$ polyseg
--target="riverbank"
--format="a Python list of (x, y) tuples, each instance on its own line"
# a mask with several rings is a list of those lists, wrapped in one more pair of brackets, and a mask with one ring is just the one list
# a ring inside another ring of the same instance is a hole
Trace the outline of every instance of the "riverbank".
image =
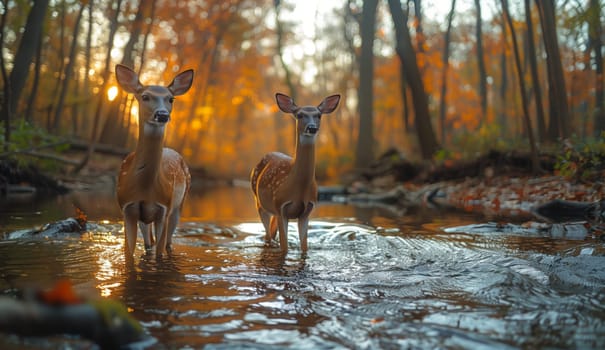
[[(376, 204), (397, 207), (425, 206), (457, 209), (482, 214), (490, 218), (535, 219), (534, 207), (556, 200), (571, 201), (585, 203), (595, 203), (605, 198), (605, 186), (602, 180), (605, 176), (605, 170), (595, 167), (588, 179), (564, 176), (556, 168), (557, 157), (553, 155), (544, 155), (540, 158), (542, 171), (538, 175), (531, 173), (529, 155), (518, 152), (504, 152), (492, 151), (474, 159), (455, 162), (444, 162), (440, 165), (411, 163), (394, 149), (383, 155), (368, 168), (349, 173), (342, 177), (340, 186), (320, 188), (320, 200), (331, 200), (341, 202)], [(48, 194), (60, 194), (72, 190), (83, 191), (115, 187), (115, 175), (120, 165), (121, 159), (102, 157), (94, 160), (78, 175), (58, 174), (50, 176), (30, 165), (25, 166), (12, 161), (0, 161), (0, 187), (4, 195), (14, 192), (29, 191)], [(194, 174), (194, 185), (211, 182), (226, 184), (231, 181), (213, 179), (204, 170)]]

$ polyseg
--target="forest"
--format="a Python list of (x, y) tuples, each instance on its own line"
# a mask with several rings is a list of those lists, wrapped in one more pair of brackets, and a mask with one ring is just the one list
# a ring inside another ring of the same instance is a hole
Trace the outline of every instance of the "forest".
[(317, 147), (317, 178), (329, 181), (350, 170), (367, 167), (386, 151), (396, 150), (412, 161), (441, 163), (470, 158), (492, 150), (526, 150), (537, 168), (540, 152), (563, 153), (568, 148), (604, 150), (605, 119), (603, 80), (603, 2), (599, 0), (404, 1), (352, 0), (307, 3), (312, 9), (302, 12), (302, 2), (291, 0), (227, 0), (181, 1), (151, 0), (83, 1), (64, 0), (2, 1), (0, 22), (1, 112), (1, 157), (37, 162), (75, 174), (87, 165), (92, 153), (100, 151), (125, 155), (137, 143), (137, 102), (117, 87), (113, 69), (117, 63), (134, 68), (145, 84), (167, 84), (178, 71), (196, 70), (192, 90), (177, 98), (165, 143), (181, 153), (192, 168), (200, 168), (217, 177), (246, 178), (257, 160), (268, 151), (292, 152), (295, 140), (293, 119), (278, 110), (274, 96), (277, 91), (292, 96), (299, 105), (317, 104), (326, 96), (338, 93), (344, 97), (335, 113), (324, 117)]

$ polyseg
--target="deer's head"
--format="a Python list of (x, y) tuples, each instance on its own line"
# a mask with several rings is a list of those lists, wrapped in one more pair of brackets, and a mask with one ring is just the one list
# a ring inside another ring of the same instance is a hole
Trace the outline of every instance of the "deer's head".
[(296, 120), (298, 138), (301, 144), (312, 144), (316, 141), (317, 132), (319, 131), (321, 118), (322, 115), (332, 113), (336, 108), (340, 100), (340, 95), (332, 95), (327, 97), (317, 106), (306, 106), (298, 107), (292, 98), (284, 94), (278, 93), (276, 95), (276, 102), (281, 111), (292, 114)]
[(139, 124), (148, 123), (154, 125), (163, 125), (169, 121), (175, 96), (181, 95), (185, 93), (190, 89), (193, 79), (193, 70), (187, 70), (179, 73), (167, 87), (155, 85), (144, 85), (139, 81), (139, 77), (133, 70), (126, 66), (117, 64), (115, 68), (116, 78), (119, 85), (123, 90), (134, 95), (139, 104)]

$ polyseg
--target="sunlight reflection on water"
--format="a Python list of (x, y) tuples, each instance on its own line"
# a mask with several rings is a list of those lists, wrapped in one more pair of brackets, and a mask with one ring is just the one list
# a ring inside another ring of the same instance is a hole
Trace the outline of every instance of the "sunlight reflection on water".
[[(221, 188), (190, 196), (174, 240), (174, 254), (160, 260), (144, 254), (140, 237), (133, 265), (127, 265), (123, 255), (123, 234), (121, 220), (111, 196), (74, 196), (73, 200), (85, 205), (91, 221), (87, 234), (55, 239), (29, 239), (0, 241), (0, 290), (7, 295), (14, 295), (18, 289), (30, 286), (48, 286), (59, 277), (69, 277), (79, 291), (98, 297), (110, 297), (124, 302), (144, 327), (149, 339), (145, 345), (150, 348), (348, 348), (363, 349), (386, 348), (600, 348), (605, 346), (605, 276), (602, 267), (605, 262), (605, 247), (601, 241), (567, 240), (542, 236), (453, 233), (444, 232), (444, 227), (477, 223), (478, 217), (411, 208), (406, 216), (394, 218), (380, 208), (357, 208), (343, 205), (321, 204), (314, 213), (310, 225), (308, 255), (301, 256), (295, 222), (290, 222), (289, 253), (283, 256), (277, 247), (265, 247), (263, 229), (257, 217), (248, 188)], [(24, 343), (17, 339), (0, 336), (0, 347), (23, 347)], [(66, 204), (61, 215), (69, 215), (71, 202), (65, 198), (49, 204), (56, 214), (60, 203)], [(61, 337), (49, 340), (42, 348), (59, 348), (64, 341)], [(105, 207), (101, 214), (94, 212), (96, 207)], [(36, 209), (45, 212), (43, 204)]]

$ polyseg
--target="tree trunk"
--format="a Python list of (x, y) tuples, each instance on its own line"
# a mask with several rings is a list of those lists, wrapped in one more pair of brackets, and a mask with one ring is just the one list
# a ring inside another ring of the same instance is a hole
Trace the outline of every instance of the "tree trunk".
[(485, 124), (487, 117), (487, 77), (484, 58), (484, 54), (482, 38), (482, 14), (480, 0), (475, 0), (476, 10), (477, 11), (476, 18), (476, 48), (477, 60), (479, 75), (479, 88), (480, 98), (481, 114), (480, 118), (481, 124)]
[[(125, 121), (127, 114), (124, 109), (119, 108), (124, 105), (127, 98), (126, 94), (122, 93), (117, 96), (115, 100), (110, 103), (106, 113), (106, 120), (112, 120), (112, 123), (105, 123), (101, 132), (100, 143), (111, 144), (116, 144), (124, 147), (127, 142), (128, 136), (126, 132)], [(122, 59), (120, 63), (134, 69), (135, 63), (135, 45), (140, 41), (145, 18), (148, 18), (151, 9), (152, 1), (139, 1), (139, 6), (134, 19), (130, 24), (129, 31), (130, 34), (126, 45), (124, 46)]]
[[(93, 24), (93, 16), (94, 0), (89, 0), (88, 7), (88, 21), (87, 36), (84, 54), (85, 56), (85, 73), (83, 79), (83, 86), (82, 90), (86, 104), (85, 108), (87, 116), (91, 110), (89, 106), (92, 99), (90, 92), (90, 81), (88, 72), (90, 71), (91, 63), (91, 55)], [(78, 132), (82, 135), (88, 135), (90, 132), (90, 118), (86, 117), (82, 121), (82, 126)]]
[(14, 119), (18, 104), (29, 73), (30, 65), (35, 54), (38, 41), (43, 31), (44, 20), (49, 1), (47, 0), (38, 0), (33, 2), (33, 5), (28, 15), (25, 27), (16, 53), (13, 60), (14, 64), (9, 77), (9, 86), (11, 91), (8, 103), (9, 108), (8, 113), (8, 118)]
[(151, 7), (149, 17), (151, 20), (148, 25), (144, 34), (142, 48), (140, 54), (140, 61), (141, 63), (138, 72), (139, 77), (143, 69), (144, 65), (146, 61), (145, 57), (148, 43), (148, 40), (155, 23), (155, 19), (156, 5), (157, 5), (156, 0), (151, 0)]
[(80, 28), (80, 24), (85, 7), (85, 5), (81, 5), (74, 26), (73, 35), (68, 60), (69, 60), (64, 72), (62, 84), (59, 97), (56, 108), (54, 118), (53, 129), (56, 133), (59, 129), (60, 122), (62, 117), (65, 99), (69, 88), (69, 83), (71, 82), (74, 69), (75, 60), (78, 36)]
[[(425, 40), (423, 29), (423, 20), (421, 0), (410, 0), (414, 5), (414, 16), (416, 20), (415, 25), (416, 23), (415, 29), (416, 37), (415, 35), (416, 41), (416, 50), (420, 53), (424, 52)], [(406, 18), (406, 24), (408, 18)], [(405, 11), (408, 12), (410, 11)]]
[(603, 46), (602, 39), (603, 31), (600, 19), (602, 6), (599, 0), (590, 0), (587, 19), (588, 17), (589, 33), (591, 44), (593, 50), (596, 70), (595, 89), (594, 125), (594, 136), (599, 137), (605, 130), (605, 117), (604, 94), (603, 58), (602, 51)]
[(59, 73), (56, 78), (54, 86), (51, 91), (53, 92), (48, 109), (46, 125), (47, 130), (52, 131), (54, 125), (53, 116), (56, 115), (52, 112), (57, 108), (57, 101), (61, 88), (61, 84), (64, 70), (65, 58), (65, 38), (66, 16), (66, 1), (62, 0), (60, 4), (60, 17), (59, 24), (60, 22), (59, 39), (59, 47), (57, 56), (59, 57), (59, 66), (55, 71)]
[(401, 63), (400, 65), (399, 73), (400, 81), (400, 92), (402, 103), (402, 115), (404, 126), (404, 131), (407, 133), (411, 132), (414, 128), (413, 124), (410, 121), (409, 111), (408, 92), (408, 85), (406, 81), (406, 77), (405, 68)]
[(524, 117), (525, 130), (526, 130), (530, 143), (532, 167), (532, 173), (537, 174), (540, 170), (540, 166), (537, 147), (535, 141), (530, 118), (525, 83), (523, 75), (522, 65), (517, 40), (509, 10), (507, 0), (503, 0), (502, 4), (504, 16), (509, 28), (513, 45), (513, 50), (516, 68), (518, 77)]
[(500, 83), (499, 94), (500, 108), (498, 121), (501, 128), (500, 135), (505, 135), (507, 132), (507, 121), (506, 108), (507, 102), (506, 100), (508, 84), (507, 61), (507, 46), (505, 43), (507, 42), (506, 31), (506, 26), (505, 21), (502, 21), (501, 36), (502, 47), (502, 51), (500, 57), (500, 76), (501, 78)]
[(441, 144), (444, 145), (446, 144), (445, 128), (446, 116), (446, 111), (447, 105), (446, 101), (447, 85), (447, 81), (449, 65), (450, 44), (451, 38), (451, 30), (453, 18), (454, 17), (456, 0), (452, 0), (451, 10), (448, 15), (447, 22), (447, 27), (444, 39), (444, 47), (442, 59), (443, 63), (442, 77), (441, 81), (440, 102), (439, 117), (440, 115), (440, 122)]
[[(280, 20), (281, 4), (281, 0), (274, 0), (276, 35), (276, 43), (277, 57), (284, 72), (285, 76), (285, 82), (288, 89), (289, 96), (295, 101), (297, 101), (297, 92), (293, 81), (292, 74), (287, 64), (284, 60), (283, 54), (284, 42), (284, 30), (282, 22)], [(278, 114), (275, 120), (275, 134), (279, 136), (282, 130), (287, 127), (288, 120), (282, 117)], [(289, 138), (290, 144), (286, 144), (286, 139), (282, 137), (278, 137), (278, 144), (277, 149), (283, 151), (290, 149), (296, 139), (297, 138)]]
[(428, 105), (428, 98), (424, 89), (424, 86), (413, 47), (411, 43), (411, 37), (407, 26), (404, 20), (405, 16), (401, 6), (400, 0), (389, 0), (388, 3), (395, 28), (396, 40), (396, 50), (401, 62), (406, 68), (406, 78), (411, 90), (415, 114), (415, 122), (420, 148), (423, 159), (430, 160), (439, 148), (432, 126), (430, 116)]
[(292, 73), (283, 58), (284, 36), (284, 30), (282, 22), (280, 21), (281, 5), (281, 0), (274, 0), (275, 17), (276, 35), (277, 40), (276, 45), (278, 59), (283, 70), (285, 75), (285, 81), (289, 91), (288, 92), (290, 97), (295, 101), (297, 101), (296, 89), (295, 88), (292, 77)]
[(84, 168), (88, 162), (94, 151), (97, 140), (97, 135), (101, 120), (101, 114), (106, 96), (105, 92), (107, 88), (110, 71), (111, 57), (111, 52), (113, 48), (115, 36), (118, 26), (118, 19), (121, 8), (122, 0), (117, 0), (114, 15), (111, 19), (110, 24), (110, 28), (107, 46), (107, 51), (105, 59), (105, 66), (102, 77), (103, 82), (97, 96), (98, 99), (94, 115), (93, 124), (88, 151), (78, 166), (74, 168), (73, 173), (76, 174)]
[(542, 95), (540, 83), (537, 66), (537, 56), (533, 36), (534, 32), (531, 14), (530, 0), (524, 0), (527, 31), (528, 32), (527, 39), (527, 46), (528, 52), (526, 57), (529, 61), (533, 87), (534, 91), (537, 124), (538, 128), (538, 140), (543, 141), (546, 137), (545, 117), (543, 108)]
[[(360, 27), (360, 16), (354, 10), (354, 0), (348, 0), (344, 6), (343, 31), (343, 36), (346, 44), (347, 52), (350, 55), (352, 63), (349, 65), (348, 70), (345, 74), (352, 77), (359, 71), (359, 52), (355, 45), (355, 35), (352, 30), (346, 30), (350, 27), (355, 26), (351, 23), (354, 22)], [(356, 123), (353, 118), (347, 118), (347, 123), (346, 123), (348, 138), (347, 147), (352, 150), (356, 148), (356, 141), (355, 137)], [(338, 85), (342, 86), (341, 91), (345, 91), (348, 89), (348, 85), (345, 80), (341, 80)]]
[[(406, 74), (404, 65), (400, 62), (399, 68), (400, 88), (400, 92), (402, 103), (402, 114), (404, 125), (404, 131), (407, 133), (411, 132), (414, 127), (410, 121), (409, 111), (408, 92), (408, 84), (406, 80)], [(408, 11), (404, 11), (404, 23), (407, 23), (409, 15)]]
[(135, 63), (134, 48), (136, 43), (139, 42), (143, 27), (145, 19), (149, 17), (152, 7), (154, 1), (149, 1), (141, 0), (136, 14), (134, 19), (131, 23), (130, 29), (130, 35), (128, 41), (125, 46), (123, 50), (123, 55), (122, 59), (121, 64), (125, 65), (129, 67), (134, 68)]
[[(3, 97), (2, 104), (0, 111), (2, 113), (1, 118), (4, 124), (4, 143), (3, 152), (9, 152), (9, 144), (11, 137), (10, 128), (11, 130), (10, 116), (11, 86), (9, 82), (9, 77), (7, 71), (3, 54), (0, 54), (0, 68), (3, 80)], [(0, 53), (4, 52), (5, 34), (4, 36), (8, 11), (4, 0), (2, 3), (5, 9), (0, 18)]]
[(539, 10), (544, 43), (547, 56), (546, 60), (548, 73), (549, 91), (550, 120), (548, 131), (548, 140), (554, 142), (559, 138), (567, 138), (571, 132), (569, 125), (569, 113), (565, 82), (559, 48), (557, 38), (555, 14), (555, 6), (553, 0), (540, 0), (536, 2)]
[(33, 111), (36, 103), (36, 98), (38, 94), (38, 90), (40, 78), (40, 72), (42, 64), (42, 41), (43, 37), (40, 35), (38, 42), (36, 50), (35, 58), (35, 62), (34, 74), (31, 91), (28, 100), (25, 115), (24, 117), (27, 122), (32, 123), (33, 121)]
[(368, 167), (374, 159), (373, 113), (373, 88), (374, 66), (373, 43), (374, 43), (376, 24), (376, 13), (378, 0), (364, 0), (363, 3), (361, 27), (361, 50), (359, 70), (358, 105), (360, 116), (360, 120), (356, 152), (356, 168), (363, 168)]

